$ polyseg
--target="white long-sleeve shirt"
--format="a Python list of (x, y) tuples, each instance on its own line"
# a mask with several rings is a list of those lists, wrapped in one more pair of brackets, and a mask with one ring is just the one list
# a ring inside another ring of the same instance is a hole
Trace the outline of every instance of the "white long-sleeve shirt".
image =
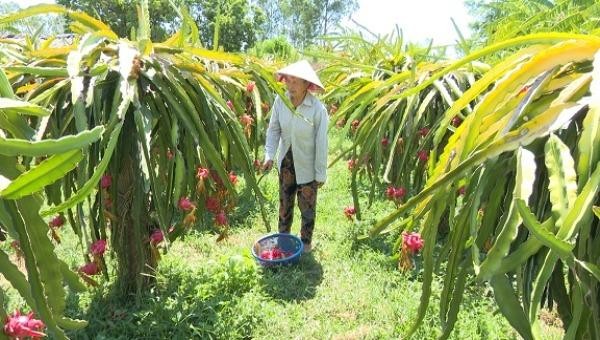
[(328, 124), (328, 116), (325, 106), (315, 97), (308, 92), (303, 101), (296, 109), (296, 115), (288, 108), (278, 95), (275, 100), (272, 109), (266, 138), (265, 155), (266, 160), (274, 160), (278, 149), (280, 150), (277, 162), (278, 169), (280, 169), (284, 157), (291, 144), (297, 183), (303, 184), (315, 181), (324, 183), (326, 180), (328, 140), (327, 134)]

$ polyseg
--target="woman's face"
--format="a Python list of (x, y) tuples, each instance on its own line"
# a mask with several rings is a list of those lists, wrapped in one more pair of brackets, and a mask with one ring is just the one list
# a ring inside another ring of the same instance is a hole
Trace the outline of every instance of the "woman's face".
[(310, 84), (311, 83), (303, 79), (297, 77), (286, 75), (285, 78), (285, 83), (289, 92), (293, 98), (294, 97), (303, 96), (307, 90)]

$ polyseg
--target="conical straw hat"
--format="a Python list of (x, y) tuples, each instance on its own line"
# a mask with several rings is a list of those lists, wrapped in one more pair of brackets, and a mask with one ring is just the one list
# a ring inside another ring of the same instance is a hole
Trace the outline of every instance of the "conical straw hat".
[(279, 70), (276, 74), (283, 75), (288, 75), (303, 79), (313, 84), (320, 89), (324, 91), (324, 87), (316, 73), (307, 60), (302, 60), (295, 63), (289, 65)]

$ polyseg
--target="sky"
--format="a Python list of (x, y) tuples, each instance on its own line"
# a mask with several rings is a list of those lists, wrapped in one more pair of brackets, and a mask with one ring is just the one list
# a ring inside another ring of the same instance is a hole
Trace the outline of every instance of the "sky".
[[(53, 0), (13, 0), (11, 1), (16, 2), (23, 8), (28, 7), (32, 5), (43, 3), (55, 3), (55, 1)], [(8, 2), (9, 1), (1, 0), (0, 1), (0, 3), (4, 2)]]
[[(442, 45), (453, 44), (458, 38), (450, 18), (454, 18), (461, 31), (465, 36), (469, 36), (468, 23), (472, 20), (463, 4), (463, 0), (359, 0), (359, 9), (351, 16), (354, 20), (374, 33), (382, 35), (394, 32), (396, 23), (402, 30), (403, 36), (407, 41), (424, 43), (429, 39), (433, 39), (434, 45)], [(53, 3), (53, 0), (18, 0), (23, 8), (38, 3)], [(342, 24), (356, 29), (354, 24), (348, 20)]]
[[(458, 37), (450, 18), (454, 19), (464, 37), (470, 36), (468, 25), (472, 20), (462, 0), (359, 0), (359, 10), (352, 15), (352, 19), (376, 34), (391, 34), (395, 29), (396, 23), (400, 28), (406, 41), (423, 43), (432, 38), (434, 45), (441, 45), (454, 44)], [(348, 22), (349, 27), (355, 27), (352, 23)]]

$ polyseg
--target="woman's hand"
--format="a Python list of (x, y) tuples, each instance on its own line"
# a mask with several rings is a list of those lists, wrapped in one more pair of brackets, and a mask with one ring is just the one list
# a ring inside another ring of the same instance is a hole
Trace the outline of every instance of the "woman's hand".
[(264, 172), (267, 172), (271, 170), (273, 165), (273, 160), (269, 160), (264, 162), (262, 167)]

